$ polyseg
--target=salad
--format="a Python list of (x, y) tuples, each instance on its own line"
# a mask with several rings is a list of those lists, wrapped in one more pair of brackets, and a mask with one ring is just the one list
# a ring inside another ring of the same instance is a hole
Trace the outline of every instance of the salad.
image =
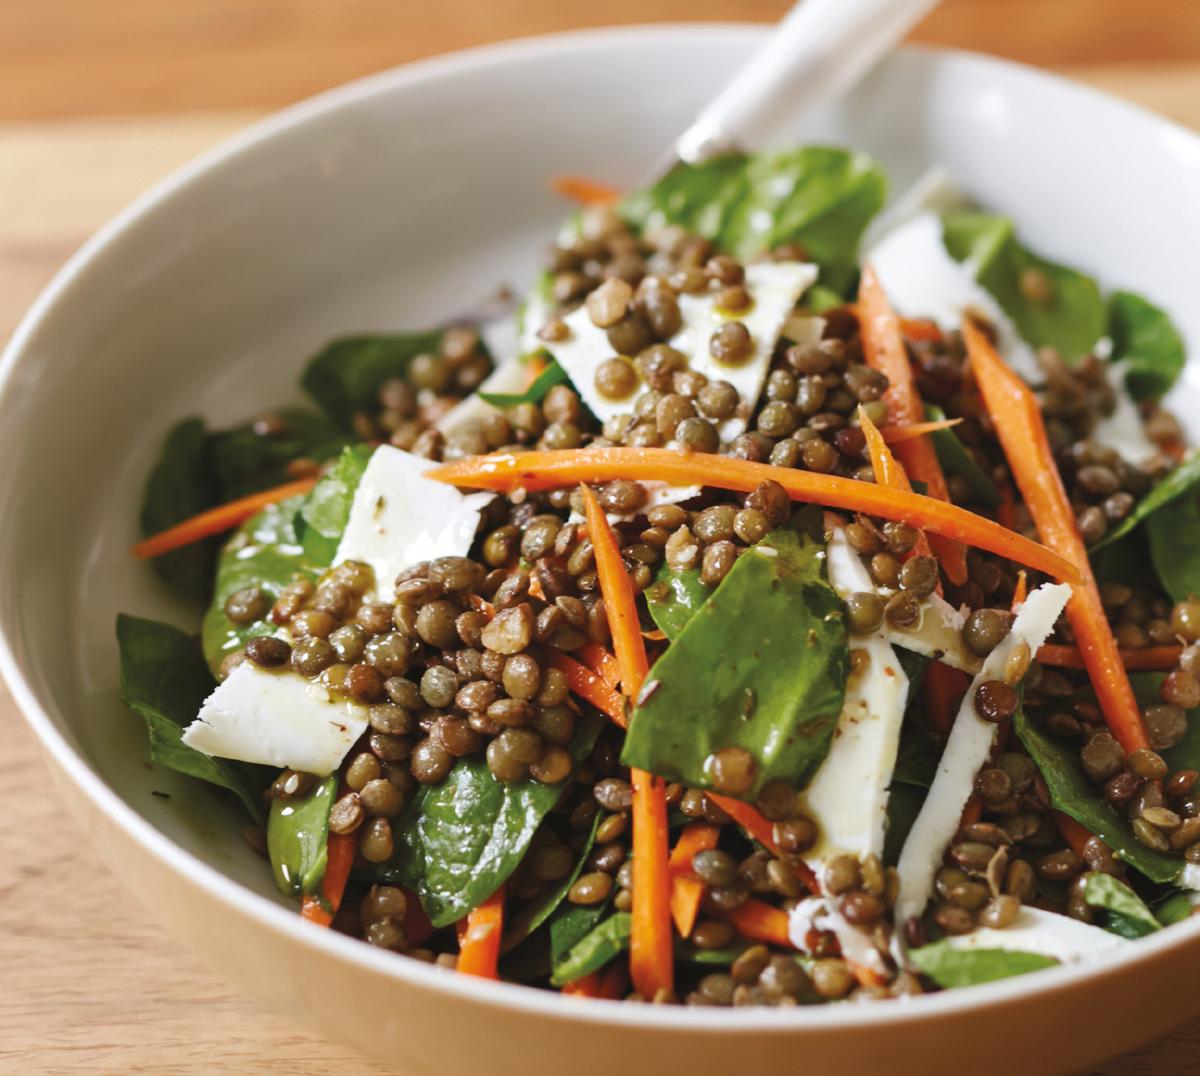
[(1200, 462), (1159, 400), (1182, 372), (1185, 348), (1168, 315), (1135, 292), (1104, 293), (1091, 277), (1034, 253), (1013, 227), (933, 176), (887, 209), (884, 173), (864, 154), (809, 147), (678, 167), (651, 189), (623, 196), (589, 180), (558, 181), (578, 202), (516, 318), (334, 341), (308, 363), (301, 382), (312, 404), (269, 411), (232, 430), (188, 418), (170, 431), (146, 487), (137, 553), (204, 612), (200, 635), (126, 614), (117, 620), (123, 700), (147, 723), (152, 761), (214, 785), (244, 809), (246, 837), (308, 922), (450, 970), (588, 997), (697, 1005), (791, 1005), (906, 996), (979, 983), (1109, 954), (1190, 915), (1200, 889)]

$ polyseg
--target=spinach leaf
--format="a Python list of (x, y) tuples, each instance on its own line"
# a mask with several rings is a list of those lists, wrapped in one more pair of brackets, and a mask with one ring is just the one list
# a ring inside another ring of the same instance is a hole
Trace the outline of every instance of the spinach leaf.
[(712, 788), (708, 758), (731, 745), (745, 749), (757, 763), (753, 781), (743, 795), (752, 800), (766, 782), (778, 778), (803, 788), (826, 755), (842, 705), (848, 665), (848, 648), (842, 604), (825, 577), (819, 514), (804, 513), (816, 530), (803, 533), (787, 528), (777, 529), (740, 557), (727, 576), (656, 663), (631, 720), (621, 761), (693, 787)]
[(575, 981), (603, 967), (628, 947), (631, 929), (631, 914), (626, 912), (617, 912), (601, 923), (580, 941), (560, 960), (554, 963), (551, 978), (552, 985), (562, 986)]
[[(1182, 770), (1200, 770), (1200, 706), (1187, 711), (1188, 727), (1183, 739), (1174, 746), (1160, 752), (1172, 773)], [(1144, 708), (1161, 703), (1160, 688), (1166, 674), (1159, 672), (1134, 672), (1128, 676), (1139, 705)]]
[(1108, 532), (1102, 540), (1090, 549), (1092, 553), (1118, 542), (1129, 534), (1153, 514), (1185, 493), (1195, 489), (1200, 482), (1200, 451), (1192, 451), (1170, 472), (1145, 494), (1122, 523)]
[(1046, 781), (1053, 806), (1071, 817), (1105, 841), (1120, 858), (1151, 880), (1162, 883), (1173, 881), (1183, 866), (1181, 858), (1155, 852), (1136, 840), (1128, 823), (1091, 783), (1076, 764), (1073, 751), (1061, 745), (1035, 726), (1020, 707), (1014, 717), (1014, 729)]
[(1086, 877), (1083, 894), (1088, 905), (1106, 911), (1104, 928), (1125, 938), (1137, 939), (1161, 929), (1161, 925), (1144, 901), (1127, 885), (1111, 875), (1093, 872)]
[(955, 988), (980, 984), (1040, 970), (1057, 965), (1060, 961), (1039, 954), (999, 949), (955, 949), (947, 939), (909, 951), (909, 959), (919, 970), (943, 988)]
[(326, 566), (332, 564), (337, 549), (348, 522), (355, 493), (373, 453), (374, 449), (366, 444), (344, 449), (337, 461), (316, 485), (301, 505), (298, 512), (297, 533), (306, 558), (315, 564)]
[(235, 624), (224, 612), (224, 601), (236, 591), (249, 587), (261, 587), (273, 600), (296, 575), (303, 575), (315, 580), (321, 568), (304, 557), (295, 528), (295, 517), (303, 498), (292, 498), (267, 507), (237, 530), (225, 546), (218, 560), (213, 601), (205, 615), (202, 628), (204, 654), (214, 674), (227, 654), (240, 648), (251, 636), (274, 633), (276, 626), (265, 618), (249, 624)]
[(1200, 594), (1200, 503), (1196, 494), (1178, 498), (1162, 507), (1147, 519), (1145, 526), (1152, 563), (1164, 590), (1176, 602), (1186, 600), (1191, 594)]
[(608, 906), (608, 900), (591, 906), (575, 905), (562, 906), (552, 917), (549, 924), (550, 946), (550, 953), (553, 963), (559, 963), (584, 938), (588, 935), (605, 916)]
[(356, 413), (378, 409), (378, 390), (389, 379), (405, 376), (413, 359), (420, 354), (438, 351), (443, 334), (440, 329), (426, 332), (368, 335), (343, 338), (331, 342), (309, 362), (300, 378), (302, 386), (324, 411), (342, 427), (349, 428)]
[[(912, 719), (911, 714), (902, 727), (899, 749), (889, 788), (885, 822), (883, 857), (886, 865), (894, 865), (925, 800), (935, 774), (939, 756), (939, 750), (928, 730), (922, 722)], [(909, 652), (897, 648), (897, 654), (902, 656)]]
[(167, 624), (119, 613), (115, 628), (120, 652), (122, 701), (144, 719), (149, 736), (151, 760), (184, 774), (204, 780), (236, 794), (254, 819), (262, 818), (260, 792), (266, 783), (262, 769), (211, 757), (182, 743), (182, 729), (194, 719), (206, 697), (215, 687), (197, 639)]
[(331, 775), (316, 784), (305, 796), (273, 800), (267, 824), (267, 841), (268, 853), (278, 887), (285, 896), (300, 896), (315, 893), (326, 875), (330, 812), (337, 793), (337, 777)]
[(622, 204), (622, 212), (633, 225), (645, 229), (673, 223), (704, 236), (742, 259), (792, 241), (802, 245), (810, 259), (822, 266), (824, 283), (843, 293), (854, 277), (857, 246), (868, 223), (882, 207), (886, 197), (886, 177), (877, 164), (867, 156), (835, 148), (814, 146), (777, 153), (725, 155), (696, 165), (678, 165), (651, 188), (631, 195)]
[(649, 611), (654, 622), (673, 643), (692, 616), (709, 597), (713, 588), (701, 582), (699, 570), (674, 570), (664, 563), (658, 571), (654, 583), (644, 591)]
[[(952, 428), (935, 431), (931, 436), (938, 459), (947, 474), (959, 476), (967, 482), (971, 491), (973, 501), (987, 508), (994, 509), (1001, 503), (1001, 497), (993, 479), (983, 470)], [(945, 420), (946, 414), (939, 406), (925, 404), (926, 419), (933, 421)]]
[(929, 656), (912, 651), (896, 644), (893, 650), (901, 667), (907, 676), (909, 685), (906, 697), (906, 709), (911, 706), (919, 691), (933, 659)]
[(1188, 919), (1192, 914), (1193, 907), (1192, 900), (1193, 892), (1175, 889), (1169, 892), (1155, 907), (1155, 915), (1158, 921), (1164, 926), (1170, 926)]
[[(948, 214), (943, 219), (943, 239), (948, 252), (958, 261), (969, 262), (980, 284), (989, 291), (1012, 320), (1021, 337), (1033, 347), (1053, 347), (1069, 362), (1073, 362), (1090, 352), (1107, 329), (1107, 311), (1096, 281), (1080, 272), (1039, 257), (1019, 242), (1010, 218), (974, 212)], [(1049, 283), (1049, 296), (1037, 299), (1028, 297), (1022, 287), (1022, 277), (1030, 271), (1039, 271)]]
[(1112, 362), (1124, 362), (1125, 386), (1136, 400), (1159, 398), (1172, 387), (1182, 371), (1186, 360), (1184, 344), (1173, 322), (1165, 312), (1134, 292), (1118, 291), (1110, 297), (1108, 309), (1108, 334), (1113, 343)]
[(479, 392), (478, 396), (492, 406), (503, 409), (511, 408), (523, 403), (540, 403), (553, 386), (565, 383), (568, 379), (565, 371), (556, 361), (550, 361), (544, 369), (523, 393), (493, 393)]
[[(462, 757), (443, 783), (423, 787), (413, 799), (396, 827), (398, 846), (394, 857), (371, 872), (381, 880), (406, 885), (418, 893), (433, 925), (440, 928), (453, 923), (490, 896), (508, 878), (524, 856), (538, 826), (560, 798), (562, 786), (541, 784), (531, 779), (507, 784), (497, 781), (481, 757)], [(576, 762), (590, 751), (604, 722), (595, 712), (580, 717), (570, 751)]]
[(251, 425), (211, 434), (213, 463), (220, 486), (222, 503), (289, 480), (287, 466), (291, 460), (303, 457), (322, 462), (336, 455), (350, 442), (346, 435), (322, 414), (304, 408), (285, 408), (276, 413), (282, 421), (282, 432), (270, 436), (257, 433)]
[(749, 947), (749, 943), (735, 944), (719, 949), (701, 949), (682, 939), (676, 939), (674, 950), (677, 961), (704, 966), (714, 965), (726, 968)]

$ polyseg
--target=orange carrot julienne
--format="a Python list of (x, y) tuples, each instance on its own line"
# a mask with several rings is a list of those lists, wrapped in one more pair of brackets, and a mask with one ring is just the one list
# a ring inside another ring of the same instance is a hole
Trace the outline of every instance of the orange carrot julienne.
[(1074, 819), (1060, 811), (1054, 810), (1053, 815), (1054, 821), (1063, 839), (1075, 854), (1082, 858), (1084, 853), (1084, 847), (1092, 835), (1088, 829)]
[[(1166, 645), (1134, 649), (1119, 649), (1118, 653), (1125, 669), (1133, 671), (1169, 671), (1178, 664), (1183, 647)], [(1083, 656), (1077, 647), (1057, 644), (1042, 644), (1035, 657), (1041, 664), (1064, 668), (1086, 669)]]
[[(631, 774), (633, 790), (633, 900), (630, 945), (630, 971), (635, 989), (647, 1000), (673, 988), (674, 957), (670, 905), (670, 880), (668, 868), (668, 827), (664, 780), (635, 767)], [(589, 536), (593, 546), (596, 569), (624, 694), (636, 702), (649, 667), (639, 622), (634, 591), (614, 531), (593, 491), (585, 484), (581, 487)]]
[(996, 518), (999, 523), (1010, 530), (1016, 530), (1017, 522), (1016, 504), (1011, 491), (1006, 484), (999, 488), (1000, 502), (996, 510)]
[(615, 689), (620, 686), (620, 672), (619, 665), (614, 655), (598, 643), (590, 641), (575, 651), (584, 664), (596, 672), (607, 685)]
[(933, 729), (944, 737), (949, 735), (959, 708), (970, 683), (970, 677), (960, 670), (952, 668), (940, 661), (933, 661), (928, 668), (921, 688), (926, 706), (926, 714)]
[(883, 425), (879, 430), (884, 439), (890, 446), (906, 441), (926, 436), (928, 434), (955, 427), (963, 421), (960, 417), (926, 421), (909, 425)]
[[(711, 792), (705, 792), (706, 796), (728, 814), (759, 843), (778, 856), (780, 850), (774, 838), (772, 823), (763, 816), (754, 805), (741, 800)], [(794, 866), (794, 872), (804, 885), (814, 894), (819, 893), (820, 888), (815, 875), (805, 862), (797, 859)]]
[[(912, 489), (905, 467), (895, 456), (877, 428), (861, 405), (858, 410), (861, 433), (863, 433), (877, 484), (890, 488), (908, 492)], [(912, 551), (913, 555), (931, 555), (930, 543), (923, 531), (918, 530), (916, 543)], [(940, 583), (938, 589), (940, 594)]]
[(534, 354), (526, 362), (524, 390), (528, 391), (546, 369), (548, 364), (541, 354)]
[(789, 932), (789, 915), (781, 909), (756, 898), (749, 898), (734, 909), (726, 914), (726, 918), (740, 935), (749, 940), (762, 943), (784, 947), (793, 947)]
[[(901, 324), (871, 266), (867, 265), (862, 271), (858, 299), (858, 313), (864, 355), (867, 365), (887, 376), (889, 385), (884, 394), (890, 423), (896, 426), (924, 423), (924, 407), (917, 390), (905, 343)], [(932, 442), (927, 436), (897, 443), (897, 455), (910, 478), (925, 483), (929, 497), (948, 503), (950, 498), (945, 477)], [(956, 585), (962, 585), (967, 579), (966, 550), (961, 542), (948, 536), (933, 534), (930, 542), (948, 579)]]
[(965, 803), (959, 823), (960, 829), (965, 826), (972, 825), (980, 820), (982, 816), (983, 804), (981, 798), (977, 795), (972, 794)]
[(1066, 609), (1079, 650), (1108, 726), (1126, 753), (1150, 746), (1141, 714), (1106, 615), (1071, 505), (1053, 456), (1038, 402), (1024, 382), (1005, 364), (985, 334), (968, 319), (963, 327), (971, 368), (1015, 480), (1043, 542), (1061, 556), (1077, 565), (1080, 572)]
[(1028, 588), (1027, 573), (1025, 569), (1018, 570), (1011, 606), (1011, 610), (1015, 612), (1019, 606), (1023, 604), (1027, 597)]
[(604, 681), (600, 675), (565, 654), (551, 650), (549, 661), (550, 666), (558, 669), (566, 675), (571, 691), (607, 715), (620, 727), (624, 728), (627, 724), (624, 702), (620, 694)]
[(589, 973), (580, 978), (565, 984), (559, 989), (562, 994), (593, 998), (601, 998), (601, 973), (597, 970)]
[(157, 557), (235, 528), (254, 516), (266, 506), (308, 492), (316, 484), (317, 478), (306, 478), (291, 482), (238, 499), (201, 513), (131, 546), (131, 553), (140, 560)]
[(503, 928), (504, 890), (502, 885), (493, 895), (472, 910), (460, 924), (458, 932), (460, 950), (456, 966), (457, 970), (462, 973), (488, 979), (498, 979), (497, 967)]
[(698, 852), (715, 848), (719, 834), (717, 827), (703, 822), (694, 822), (685, 826), (669, 858), (668, 867), (671, 877), (670, 909), (679, 936), (686, 938), (690, 936), (695, 923), (704, 889), (704, 884), (693, 872), (692, 859)]
[(510, 492), (521, 487), (531, 492), (623, 478), (637, 481), (660, 480), (676, 485), (696, 484), (748, 493), (767, 480), (778, 482), (793, 500), (905, 522), (927, 532), (940, 533), (1072, 583), (1080, 579), (1079, 569), (1068, 559), (984, 517), (936, 499), (832, 475), (779, 467), (725, 456), (687, 452), (666, 448), (596, 447), (583, 449), (501, 453), (468, 458), (430, 469), (426, 476), (460, 487)]
[(585, 205), (605, 205), (616, 201), (620, 196), (620, 190), (607, 183), (584, 176), (562, 174), (551, 177), (550, 184), (555, 193)]
[(318, 925), (329, 927), (340, 906), (350, 874), (357, 848), (357, 842), (353, 836), (330, 833), (328, 838), (326, 871), (322, 883), (320, 896), (313, 894), (304, 896), (300, 912), (303, 918)]
[(933, 321), (926, 319), (900, 318), (900, 324), (904, 337), (910, 340), (920, 342), (924, 341), (937, 342), (945, 338), (940, 327)]
[(403, 888), (406, 899), (406, 908), (402, 925), (406, 941), (411, 945), (419, 945), (434, 933), (434, 928), (417, 895), (411, 889)]

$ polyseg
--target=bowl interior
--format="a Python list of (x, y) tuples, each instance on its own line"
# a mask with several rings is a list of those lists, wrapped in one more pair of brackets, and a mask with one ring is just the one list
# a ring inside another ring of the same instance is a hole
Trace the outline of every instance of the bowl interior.
[[(0, 623), (19, 672), (55, 730), (128, 805), (183, 848), (265, 896), (276, 897), (269, 873), (241, 840), (236, 812), (200, 785), (147, 765), (144, 731), (118, 701), (113, 620), (119, 609), (195, 625), (198, 613), (173, 601), (146, 568), (129, 559), (142, 483), (166, 428), (185, 415), (200, 414), (216, 426), (299, 397), (296, 381), (305, 360), (333, 336), (361, 331), (423, 328), (488, 296), (500, 282), (523, 288), (567, 207), (547, 192), (546, 176), (569, 171), (630, 185), (761, 37), (757, 28), (729, 26), (612, 31), (502, 47), (383, 75), (295, 108), (193, 166), (123, 215), (76, 259), (19, 333), (5, 361), (0, 431), (6, 473), (0, 493)], [(883, 162), (898, 192), (934, 163), (983, 204), (1012, 215), (1037, 250), (1089, 270), (1107, 284), (1140, 290), (1173, 312), (1193, 350), (1200, 346), (1200, 309), (1190, 292), (1200, 273), (1200, 248), (1184, 239), (1200, 233), (1200, 140), (1146, 114), (1034, 72), (968, 55), (907, 50), (891, 57), (845, 103), (797, 122), (780, 140), (819, 139), (870, 151)], [(1200, 434), (1200, 421), (1187, 407), (1200, 389), (1194, 366), (1176, 393), (1184, 423)]]

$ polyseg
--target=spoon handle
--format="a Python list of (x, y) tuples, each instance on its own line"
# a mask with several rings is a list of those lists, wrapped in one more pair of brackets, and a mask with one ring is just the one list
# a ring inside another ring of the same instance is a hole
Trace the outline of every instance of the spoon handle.
[(779, 23), (765, 44), (706, 107), (675, 143), (673, 156), (690, 164), (741, 146), (760, 148), (786, 123), (817, 103), (831, 100), (846, 92), (933, 7), (939, 0), (799, 0)]

